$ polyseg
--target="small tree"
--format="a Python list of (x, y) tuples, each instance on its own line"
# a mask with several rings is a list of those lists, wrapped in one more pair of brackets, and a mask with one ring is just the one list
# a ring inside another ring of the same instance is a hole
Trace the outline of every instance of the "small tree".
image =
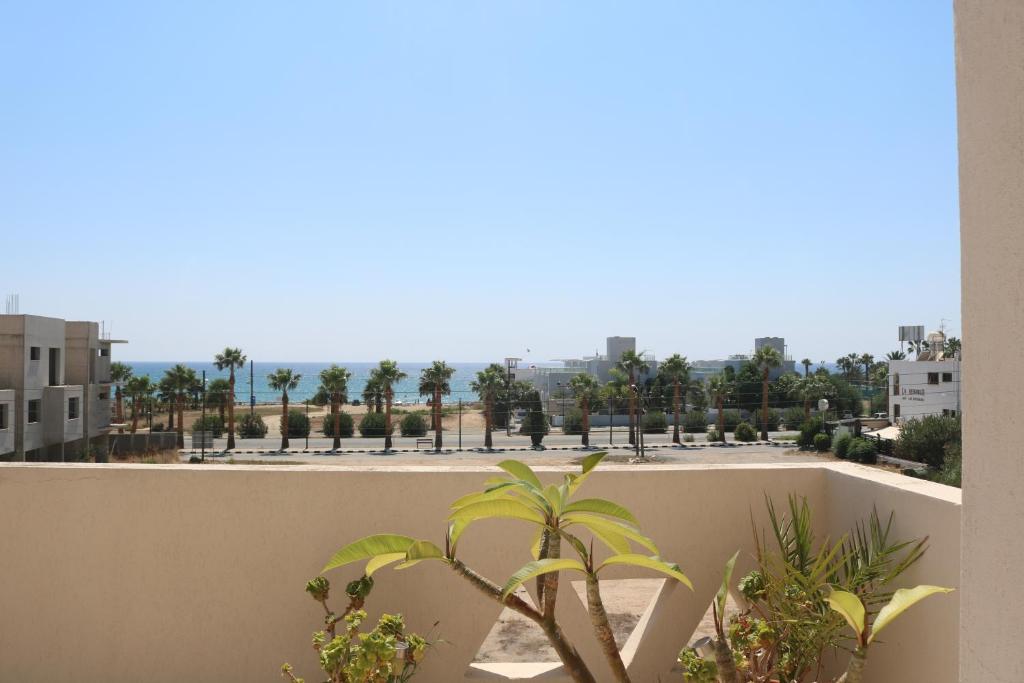
[(571, 432), (567, 430), (568, 424), (568, 415), (563, 415), (563, 432), (567, 434), (572, 433), (578, 433), (582, 435), (582, 446), (589, 447), (590, 413), (595, 404), (600, 405), (600, 390), (599, 383), (591, 374), (581, 373), (572, 377), (569, 382), (569, 386), (576, 400), (581, 419), (579, 432)]
[(322, 425), (322, 433), (327, 437), (334, 437), (335, 449), (340, 448), (340, 438), (351, 438), (354, 433), (354, 422), (353, 418), (349, 413), (341, 412), (337, 415), (337, 419), (325, 418)]
[(400, 432), (402, 436), (411, 437), (421, 437), (426, 435), (428, 425), (421, 412), (412, 412), (403, 416), (400, 422)]
[(239, 438), (264, 438), (268, 432), (268, 428), (261, 415), (253, 413), (246, 413), (236, 422), (236, 426)]

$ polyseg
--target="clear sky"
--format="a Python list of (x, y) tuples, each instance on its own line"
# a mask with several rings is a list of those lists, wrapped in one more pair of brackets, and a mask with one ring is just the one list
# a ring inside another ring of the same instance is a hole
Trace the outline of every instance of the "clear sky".
[(695, 360), (748, 351), (755, 335), (785, 336), (795, 358), (830, 359), (850, 351), (881, 353), (896, 347), (897, 324), (946, 325), (959, 335), (960, 300), (953, 31), (950, 1), (612, 2), (22, 2), (0, 1), (0, 294), (20, 292), (22, 313), (111, 321), (115, 336), (131, 339), (118, 355), (135, 360), (205, 359), (227, 344), (241, 346), (256, 360), (489, 360), (512, 354), (540, 360), (594, 352), (608, 335), (631, 335), (660, 358), (677, 351)]

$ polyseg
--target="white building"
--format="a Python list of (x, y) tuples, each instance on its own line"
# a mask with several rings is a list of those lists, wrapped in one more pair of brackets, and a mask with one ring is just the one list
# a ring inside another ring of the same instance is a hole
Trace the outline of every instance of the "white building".
[(28, 315), (0, 315), (0, 458), (21, 461), (60, 461), (94, 446), (105, 452), (111, 421), (111, 404), (110, 349), (114, 340), (100, 338), (97, 322), (69, 322), (59, 319)]
[(889, 398), (888, 403), (890, 420), (897, 425), (910, 419), (933, 415), (957, 416), (961, 414), (960, 369), (961, 364), (959, 358), (946, 358), (943, 352), (945, 337), (941, 332), (934, 332), (928, 335), (928, 347), (917, 354), (915, 360), (889, 360)]

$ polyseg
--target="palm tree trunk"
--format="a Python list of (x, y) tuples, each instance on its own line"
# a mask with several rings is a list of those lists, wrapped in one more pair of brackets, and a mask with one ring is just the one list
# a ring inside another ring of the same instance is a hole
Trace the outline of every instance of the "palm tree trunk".
[(493, 408), (492, 399), (488, 398), (485, 402), (485, 442), (484, 447), (488, 450), (492, 450), (492, 438), (491, 434), (492, 426), (492, 414)]
[(587, 573), (586, 586), (588, 609), (596, 637), (604, 655), (612, 671), (614, 680), (620, 683), (629, 683), (630, 679), (620, 655), (609, 620), (600, 596), (598, 580), (595, 574)]
[(167, 402), (168, 412), (168, 420), (167, 431), (175, 431), (175, 409), (174, 404), (172, 399)]
[(139, 406), (139, 402), (137, 398), (133, 399), (132, 416), (132, 423), (130, 431), (131, 434), (135, 434), (137, 431), (138, 420)]
[(385, 451), (391, 450), (392, 446), (392, 412), (391, 414), (393, 395), (390, 387), (387, 387), (385, 394), (385, 443), (384, 447)]
[(589, 447), (589, 433), (590, 429), (589, 416), (589, 400), (585, 395), (582, 402), (582, 445), (585, 447)]
[(680, 383), (676, 380), (673, 387), (673, 408), (674, 414), (673, 418), (674, 422), (673, 431), (673, 443), (680, 444)]
[[(120, 385), (115, 385), (116, 411), (116, 420), (119, 425), (123, 424), (124, 420), (122, 391)], [(118, 433), (123, 433), (123, 428), (118, 426)]]
[(763, 371), (762, 404), (762, 421), (761, 441), (768, 441), (768, 377), (769, 371), (766, 367)]
[(184, 400), (184, 394), (179, 394), (177, 398), (178, 426), (177, 427), (178, 438), (177, 440), (179, 448), (184, 448), (183, 424)]
[(282, 438), (281, 447), (282, 451), (289, 448), (289, 442), (288, 397), (286, 391), (282, 395), (282, 411), (281, 426), (280, 430)]
[(331, 408), (333, 423), (333, 449), (337, 451), (340, 447), (340, 405), (336, 395), (332, 395), (332, 401)]
[(235, 375), (233, 365), (229, 375), (229, 386), (230, 390), (227, 398), (228, 402), (228, 424), (227, 447), (228, 450), (235, 448), (234, 410), (235, 396)]
[(442, 448), (443, 444), (443, 439), (442, 434), (443, 430), (442, 425), (441, 398), (441, 394), (440, 387), (435, 386), (433, 411), (434, 415), (435, 443), (435, 450), (439, 452)]
[(804, 412), (805, 420), (810, 420), (810, 401), (805, 399), (804, 404)]
[(635, 412), (636, 408), (635, 403), (635, 395), (633, 391), (634, 379), (632, 371), (629, 376), (630, 392), (628, 407), (629, 415), (629, 434), (628, 443), (631, 445), (635, 445), (636, 441), (635, 420)]
[(718, 414), (718, 423), (717, 425), (719, 434), (719, 440), (724, 443), (726, 442), (724, 427), (724, 409), (723, 407), (724, 401), (723, 397), (719, 396), (716, 401)]

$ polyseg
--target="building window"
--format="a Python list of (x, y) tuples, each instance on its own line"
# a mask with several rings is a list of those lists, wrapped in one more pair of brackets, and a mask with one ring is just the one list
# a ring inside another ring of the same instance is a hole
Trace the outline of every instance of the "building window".
[(893, 417), (895, 418), (899, 418), (901, 414), (900, 408), (902, 407), (898, 403), (893, 405)]
[(41, 347), (33, 346), (30, 349), (30, 361), (39, 361), (41, 357)]
[(37, 399), (28, 401), (28, 410), (27, 423), (31, 424), (38, 423), (40, 419), (41, 407), (41, 400)]
[(100, 348), (99, 353), (100, 357), (109, 357), (110, 355), (110, 349), (108, 348)]
[(927, 380), (929, 385), (935, 385), (939, 384), (939, 373), (935, 372), (930, 372), (927, 376)]
[(900, 376), (897, 372), (893, 376), (893, 387), (892, 396), (898, 396), (900, 392)]
[(68, 420), (74, 420), (79, 418), (79, 413), (80, 399), (77, 397), (72, 397), (68, 399)]
[(953, 376), (951, 372), (945, 372), (947, 373), (942, 373), (942, 381), (945, 382), (952, 382), (953, 380)]
[(108, 391), (100, 392), (98, 396), (99, 400), (105, 401), (110, 399), (110, 395), (109, 390)]
[(943, 416), (947, 417), (950, 415), (950, 411), (947, 409), (943, 409), (942, 413), (943, 415)]
[(0, 430), (4, 430), (8, 429), (8, 404), (0, 404)]

